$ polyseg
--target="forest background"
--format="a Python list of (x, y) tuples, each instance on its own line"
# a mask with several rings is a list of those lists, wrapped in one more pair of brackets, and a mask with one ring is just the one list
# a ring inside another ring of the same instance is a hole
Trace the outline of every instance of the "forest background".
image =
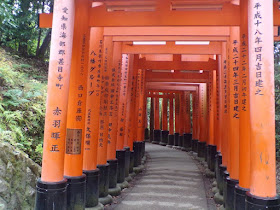
[[(48, 63), (51, 35), (51, 29), (40, 29), (38, 26), (39, 23), (38, 14), (45, 12), (52, 12), (53, 6), (53, 0), (1, 0), (0, 5), (0, 141), (6, 141), (27, 153), (29, 157), (39, 164), (41, 164), (41, 158), (43, 138), (45, 107), (46, 93), (47, 85)], [(274, 51), (275, 59), (275, 94), (276, 116), (276, 134), (277, 156), (280, 160), (280, 43), (276, 42)]]

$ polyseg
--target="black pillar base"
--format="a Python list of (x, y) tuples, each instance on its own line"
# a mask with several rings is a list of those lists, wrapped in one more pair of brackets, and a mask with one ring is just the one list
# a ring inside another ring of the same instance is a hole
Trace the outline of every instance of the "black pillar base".
[(203, 158), (205, 157), (206, 149), (206, 142), (202, 142), (198, 141), (197, 148), (198, 146), (198, 157)]
[(154, 135), (153, 134), (154, 129), (152, 127), (150, 130), (150, 134), (149, 132), (150, 136), (150, 140), (149, 138), (150, 141), (148, 142), (153, 142)]
[(205, 158), (204, 156), (206, 163), (207, 161), (208, 167), (209, 169), (210, 162), (209, 161), (211, 160), (208, 159), (209, 153), (209, 145), (206, 144), (205, 147), (205, 154), (204, 152), (205, 156)]
[(245, 209), (248, 210), (279, 210), (280, 208), (280, 196), (277, 196), (273, 198), (268, 198), (258, 197), (253, 195), (249, 192), (247, 192), (246, 195), (246, 200)]
[(107, 163), (103, 165), (97, 165), (97, 167), (100, 171), (99, 190), (99, 198), (105, 197), (108, 196), (109, 182), (109, 164)]
[(235, 186), (240, 182), (237, 180), (232, 179), (229, 177), (227, 177), (226, 182), (226, 186), (227, 184), (226, 189), (227, 193), (226, 194), (227, 198), (226, 199), (225, 206), (227, 210), (234, 210), (234, 198)]
[(247, 192), (250, 190), (248, 189), (240, 187), (238, 184), (235, 186), (234, 203), (234, 209), (239, 210), (245, 210), (245, 204), (246, 196), (246, 192)]
[(145, 141), (140, 142), (142, 143), (141, 146), (141, 159), (144, 157), (145, 153)]
[(36, 193), (35, 210), (49, 210), (51, 206), (52, 208), (50, 209), (55, 210), (67, 210), (67, 181), (65, 178), (64, 180), (60, 182), (53, 183), (43, 182), (40, 178), (37, 182), (36, 187)]
[(174, 145), (174, 141), (175, 137), (173, 134), (169, 134), (168, 137), (168, 142), (167, 146), (170, 147), (172, 147)]
[(87, 171), (83, 171), (83, 172), (86, 176), (86, 207), (94, 207), (98, 205), (99, 204), (98, 200), (99, 196), (99, 169), (95, 169), (97, 170)]
[(114, 160), (108, 160), (107, 162), (109, 165), (109, 188), (115, 188), (117, 184), (117, 174), (118, 164), (118, 160), (116, 159)]
[(67, 190), (67, 210), (85, 209), (86, 195), (86, 176), (84, 173), (82, 176), (76, 177), (69, 177), (65, 176), (65, 177), (67, 180), (67, 185), (68, 183)]
[(223, 182), (224, 178), (224, 173), (227, 169), (227, 167), (222, 165), (220, 165), (219, 168), (219, 180), (216, 181), (218, 181), (217, 185), (218, 183), (219, 194), (222, 195), (223, 195), (224, 189), (224, 180)]
[(162, 131), (162, 136), (161, 140), (162, 140), (160, 143), (160, 145), (166, 146), (168, 143), (168, 139), (169, 131), (163, 130)]
[(174, 133), (174, 146), (179, 146), (179, 133)]
[(224, 171), (223, 176), (223, 196), (224, 202), (223, 204), (224, 208), (227, 201), (227, 177), (229, 177), (229, 172), (228, 171)]
[(191, 144), (192, 142), (192, 151), (197, 153), (198, 151), (198, 140), (196, 139), (192, 139)]
[(209, 169), (214, 172), (215, 171), (215, 167), (216, 157), (215, 159), (217, 152), (217, 146), (215, 145), (208, 145), (208, 158), (207, 158)]
[(178, 147), (179, 147), (183, 148), (184, 136), (183, 135), (179, 135)]
[(124, 147), (125, 151), (125, 177), (128, 177), (129, 175), (130, 161), (130, 148), (128, 147)]
[(123, 183), (125, 180), (125, 152), (127, 152), (123, 149), (124, 150), (117, 150), (116, 152), (116, 156), (118, 160), (118, 164), (117, 177), (117, 183)]
[(153, 139), (152, 143), (155, 144), (159, 144), (161, 140), (162, 136), (161, 130), (154, 130), (153, 135)]
[(134, 151), (130, 151), (130, 163), (129, 172), (130, 174), (133, 173), (134, 161)]
[(222, 163), (222, 156), (221, 152), (217, 152), (216, 156), (215, 157), (215, 173), (217, 181), (218, 184), (219, 176), (219, 167)]
[(141, 142), (135, 142), (133, 143), (134, 157), (134, 167), (136, 167), (140, 165), (141, 165)]
[(149, 135), (150, 132), (148, 128), (145, 128), (145, 141), (149, 141), (150, 138)]
[(187, 150), (190, 150), (191, 148), (191, 146), (192, 134), (184, 133), (183, 147)]

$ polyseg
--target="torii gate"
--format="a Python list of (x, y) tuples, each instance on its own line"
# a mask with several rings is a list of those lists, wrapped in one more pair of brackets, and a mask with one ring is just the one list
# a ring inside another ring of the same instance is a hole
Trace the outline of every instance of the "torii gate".
[[(97, 196), (84, 183), (94, 183), (97, 171), (96, 164), (100, 165), (100, 173), (106, 175), (107, 159), (114, 165), (116, 155), (106, 151), (120, 151), (120, 159), (125, 152), (124, 147), (132, 143), (121, 138), (116, 143), (116, 147), (108, 144), (105, 136), (109, 135), (109, 130), (118, 130), (118, 126), (114, 121), (123, 119), (121, 115), (117, 116), (120, 104), (113, 100), (109, 103), (115, 103), (111, 117), (107, 117), (109, 94), (108, 83), (118, 86), (112, 79), (115, 73), (111, 69), (119, 69), (123, 60), (124, 74), (132, 75), (130, 79), (122, 78), (120, 92), (127, 96), (127, 85), (136, 74), (138, 81), (134, 92), (136, 110), (139, 116), (130, 119), (138, 119), (137, 142), (142, 141), (144, 102), (145, 91), (143, 87), (144, 77), (150, 82), (179, 82), (189, 78), (191, 83), (209, 78), (209, 72), (204, 72), (200, 75), (177, 72), (164, 73), (162, 78), (158, 72), (146, 71), (128, 71), (128, 65), (133, 63), (127, 54), (138, 54), (139, 52), (147, 54), (217, 54), (220, 68), (218, 77), (220, 111), (224, 111), (220, 122), (221, 136), (226, 138), (218, 143), (223, 160), (220, 170), (226, 165), (230, 173), (226, 183), (225, 207), (230, 208), (234, 207), (242, 209), (274, 208), (279, 210), (279, 199), (276, 195), (275, 178), (275, 147), (273, 77), (273, 25), (278, 26), (280, 21), (277, 1), (261, 0), (235, 1), (233, 5), (230, 0), (201, 1), (195, 5), (196, 10), (192, 12), (193, 2), (189, 1), (180, 2), (158, 1), (141, 5), (128, 3), (130, 11), (117, 11), (121, 7), (127, 7), (127, 2), (123, 5), (109, 1), (99, 2), (76, 0), (55, 1), (54, 15), (41, 15), (40, 21), (41, 27), (53, 27), (52, 38), (44, 146), (42, 177), (38, 184), (36, 209), (48, 209), (48, 205), (52, 205), (56, 209), (70, 209), (79, 204), (83, 209), (84, 197), (83, 191), (87, 188), (87, 196), (92, 199)], [(207, 28), (224, 27), (224, 36), (213, 31), (210, 46), (183, 47), (174, 45), (172, 36), (184, 36), (179, 39), (184, 41), (186, 34), (185, 26), (190, 27), (188, 34), (190, 40), (196, 40), (200, 30), (207, 36)], [(152, 32), (165, 30), (167, 26), (171, 29), (162, 36), (168, 43), (164, 46), (131, 46), (131, 36), (153, 36)], [(225, 141), (228, 136), (222, 126), (228, 125), (228, 119), (231, 126), (229, 130), (233, 135), (232, 128), (240, 122), (240, 134), (231, 136), (229, 142)], [(107, 197), (109, 183), (101, 176), (103, 184), (100, 185), (101, 197)], [(95, 141), (84, 138), (91, 136), (89, 126), (99, 130)], [(109, 31), (118, 30), (119, 26), (125, 35), (103, 36)], [(149, 11), (135, 12), (142, 5)], [(97, 203), (87, 198), (87, 206)], [(238, 204), (233, 201), (234, 191), (237, 195)], [(239, 147), (241, 160), (239, 169), (238, 157)], [(121, 40), (121, 36), (127, 36), (126, 40)], [(198, 26), (195, 31), (190, 29), (194, 26)], [(227, 106), (236, 103), (241, 106)], [(50, 188), (55, 195), (47, 192)], [(131, 30), (130, 34), (125, 34), (126, 30)], [(134, 152), (138, 151), (140, 147), (136, 146)], [(238, 148), (238, 139), (242, 139)], [(75, 191), (75, 186), (79, 186), (79, 190)], [(229, 49), (229, 60), (226, 54)], [(96, 118), (89, 117), (91, 113)], [(243, 76), (238, 78), (237, 73)], [(237, 77), (240, 84), (236, 83)], [(148, 35), (145, 29), (149, 29)]]

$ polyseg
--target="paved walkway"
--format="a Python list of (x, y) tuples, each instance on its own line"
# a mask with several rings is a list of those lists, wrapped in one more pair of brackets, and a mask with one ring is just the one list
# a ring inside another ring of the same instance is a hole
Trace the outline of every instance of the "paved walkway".
[(203, 179), (198, 168), (190, 156), (186, 152), (178, 151), (177, 150), (161, 146), (147, 143), (146, 146), (146, 151), (149, 157), (147, 164), (147, 170), (144, 172), (136, 183), (135, 186), (122, 193), (123, 200), (121, 200), (119, 204), (113, 206), (109, 209), (124, 210), (138, 210), (142, 209), (149, 210), (192, 209), (207, 210), (207, 202)]

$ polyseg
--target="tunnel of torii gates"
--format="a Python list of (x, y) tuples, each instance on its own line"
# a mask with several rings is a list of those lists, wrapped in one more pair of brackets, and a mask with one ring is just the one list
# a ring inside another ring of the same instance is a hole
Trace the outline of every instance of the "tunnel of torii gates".
[(40, 14), (40, 28), (52, 28), (52, 35), (50, 56), (42, 170), (41, 178), (37, 183), (36, 209), (83, 209), (87, 207), (103, 208), (100, 203), (105, 204), (112, 202), (110, 195), (118, 195), (121, 188), (126, 187), (130, 174), (140, 168), (144, 154), (145, 130), (147, 135), (147, 99), (151, 101), (150, 120), (151, 142), (196, 152), (199, 157), (205, 157), (210, 169), (215, 172), (220, 194), (224, 196), (224, 206), (228, 209), (280, 209), (280, 200), (276, 193), (274, 74), (273, 40), (279, 40), (278, 31), (280, 16), (278, 1), (268, 0), (242, 0), (238, 1), (224, 0), (163, 0), (157, 1), (133, 0), (129, 1), (55, 0), (53, 14)]

